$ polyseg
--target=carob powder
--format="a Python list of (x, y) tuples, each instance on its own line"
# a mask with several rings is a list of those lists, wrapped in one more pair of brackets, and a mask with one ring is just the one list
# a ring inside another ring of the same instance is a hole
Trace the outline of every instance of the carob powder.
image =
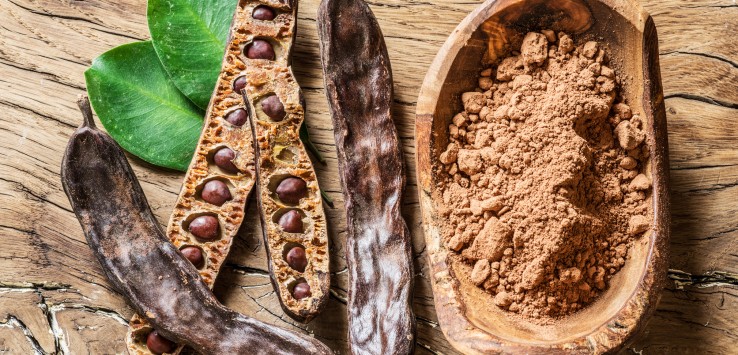
[(589, 41), (577, 47), (567, 34), (544, 31), (527, 33), (519, 50), (480, 74), (478, 91), (462, 93), (463, 112), (458, 113), (449, 127), (449, 145), (439, 156), (438, 175), (442, 182), (444, 205), (440, 210), (444, 219), (442, 230), (444, 243), (464, 265), (458, 278), (476, 285), (491, 294), (490, 303), (542, 325), (581, 309), (609, 287), (609, 281), (625, 263), (631, 243), (651, 227), (651, 179), (646, 169), (649, 153), (644, 141), (643, 119), (632, 111), (619, 94), (620, 81), (608, 64), (607, 55), (597, 42)]

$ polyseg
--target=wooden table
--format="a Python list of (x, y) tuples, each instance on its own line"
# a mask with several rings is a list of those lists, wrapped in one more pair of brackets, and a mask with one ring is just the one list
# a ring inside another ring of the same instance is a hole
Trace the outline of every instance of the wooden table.
[[(111, 288), (88, 247), (60, 185), (59, 166), (67, 139), (82, 119), (73, 101), (85, 90), (83, 73), (94, 57), (120, 44), (148, 38), (145, 1), (0, 0), (0, 239), (0, 353), (125, 353), (124, 336), (132, 310)], [(669, 126), (673, 214), (671, 282), (646, 330), (628, 350), (650, 354), (673, 353), (738, 354), (738, 122), (738, 6), (734, 0), (648, 0), (644, 5), (655, 18), (660, 38), (661, 62)], [(329, 162), (317, 168), (321, 185), (336, 202), (337, 208), (327, 210), (330, 226), (333, 279), (332, 299), (324, 313), (308, 325), (297, 324), (282, 313), (267, 276), (264, 250), (258, 231), (254, 202), (216, 287), (216, 293), (228, 307), (267, 322), (312, 334), (341, 353), (347, 353), (345, 307), (347, 276), (344, 258), (345, 226), (332, 131), (323, 90), (315, 22), (318, 0), (303, 0), (300, 9), (299, 30), (294, 67), (308, 99), (310, 133)], [(418, 322), (417, 353), (454, 353), (437, 324), (427, 269), (415, 185), (413, 136), (415, 101), (427, 67), (450, 32), (481, 1), (421, 0), (376, 0), (370, 2), (386, 36), (395, 76), (395, 112), (409, 173), (404, 213), (414, 237), (416, 275), (415, 310)], [(160, 223), (167, 221), (184, 175), (159, 169), (132, 157), (132, 163)]]

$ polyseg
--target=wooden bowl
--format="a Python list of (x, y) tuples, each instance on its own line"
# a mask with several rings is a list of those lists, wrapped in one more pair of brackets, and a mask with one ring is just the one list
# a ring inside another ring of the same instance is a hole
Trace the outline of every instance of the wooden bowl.
[[(641, 330), (655, 309), (666, 280), (670, 218), (668, 194), (668, 151), (665, 113), (658, 58), (658, 44), (655, 26), (651, 18), (634, 0), (564, 0), (554, 1), (532, 0), (488, 0), (467, 17), (450, 36), (431, 65), (418, 98), (416, 127), (417, 173), (420, 184), (419, 194), (438, 319), (446, 337), (459, 350), (465, 353), (601, 353), (612, 352), (624, 346)], [(634, 242), (625, 265), (610, 282), (610, 287), (586, 308), (551, 325), (537, 325), (514, 318), (495, 306), (490, 295), (466, 281), (454, 278), (454, 265), (449, 250), (442, 244), (437, 206), (443, 203), (435, 170), (439, 156), (448, 143), (448, 127), (454, 114), (462, 110), (460, 94), (475, 89), (483, 61), (492, 61), (506, 55), (509, 40), (529, 31), (543, 29), (562, 30), (573, 36), (577, 44), (587, 39), (595, 39), (607, 48), (611, 65), (621, 77), (629, 76), (631, 80), (621, 91), (633, 110), (647, 119), (645, 127), (651, 158), (645, 169), (652, 177), (653, 222), (651, 230)]]

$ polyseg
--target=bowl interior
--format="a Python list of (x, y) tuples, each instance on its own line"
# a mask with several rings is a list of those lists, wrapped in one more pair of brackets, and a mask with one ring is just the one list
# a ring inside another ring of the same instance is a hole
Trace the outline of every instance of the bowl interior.
[[(621, 92), (635, 113), (647, 117), (644, 113), (651, 108), (644, 101), (643, 71), (644, 59), (643, 27), (640, 7), (635, 3), (620, 1), (615, 5), (607, 1), (575, 0), (550, 1), (536, 0), (498, 0), (487, 9), (486, 16), (454, 59), (443, 82), (433, 114), (430, 142), (431, 161), (435, 162), (448, 143), (448, 127), (454, 114), (462, 110), (460, 95), (477, 87), (477, 78), (482, 67), (508, 55), (511, 50), (519, 48), (523, 37), (527, 32), (548, 29), (564, 31), (573, 36), (577, 45), (593, 39), (606, 48), (610, 65), (622, 80)], [(463, 298), (464, 314), (473, 325), (509, 342), (537, 344), (558, 343), (587, 335), (613, 318), (635, 292), (646, 270), (654, 236), (650, 232), (634, 242), (625, 265), (610, 282), (609, 289), (582, 311), (549, 325), (539, 325), (517, 319), (495, 306), (489, 294), (467, 281), (459, 278), (458, 295)], [(458, 273), (466, 267), (467, 275), (471, 266), (449, 259), (451, 272)], [(435, 201), (442, 201), (437, 190), (430, 194)], [(644, 170), (647, 175), (651, 175), (652, 166), (649, 162)], [(432, 174), (432, 186), (437, 186), (438, 177)], [(618, 7), (619, 12), (613, 11), (613, 5)]]

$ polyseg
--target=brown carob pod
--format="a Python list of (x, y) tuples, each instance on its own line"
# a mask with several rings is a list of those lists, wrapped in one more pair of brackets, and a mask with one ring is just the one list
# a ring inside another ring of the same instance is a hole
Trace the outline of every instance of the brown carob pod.
[(331, 354), (330, 350), (317, 340), (248, 318), (226, 308), (218, 302), (194, 266), (167, 239), (150, 209), (143, 192), (120, 147), (106, 134), (95, 127), (88, 99), (82, 98), (79, 103), (85, 117), (84, 123), (71, 138), (62, 163), (62, 184), (84, 232), (88, 243), (112, 285), (127, 299), (130, 305), (156, 327), (157, 331), (148, 340), (157, 352), (172, 350), (172, 344), (161, 337), (189, 346), (203, 354), (247, 354), (252, 353)]
[(275, 60), (266, 60), (259, 56), (248, 57), (250, 52), (246, 50), (242, 59), (246, 60), (244, 101), (247, 105), (255, 143), (257, 186), (256, 190), (268, 260), (271, 279), (283, 309), (293, 319), (303, 322), (309, 322), (324, 308), (329, 297), (330, 280), (328, 239), (321, 195), (314, 169), (299, 136), (299, 129), (304, 119), (305, 107), (301, 90), (293, 75), (290, 65), (290, 54), (295, 24), (294, 20), (291, 28), (284, 28), (280, 31), (266, 28), (248, 27), (250, 35), (279, 47)]
[(347, 216), (347, 259), (349, 274), (348, 310), (349, 314), (349, 337), (352, 352), (356, 354), (409, 354), (414, 348), (415, 320), (412, 308), (412, 287), (413, 273), (411, 237), (401, 214), (402, 196), (405, 185), (404, 166), (395, 125), (391, 117), (393, 92), (393, 84), (390, 63), (381, 31), (369, 7), (361, 0), (323, 0), (319, 8), (318, 21), (321, 54), (326, 90), (333, 121), (339, 165)]

